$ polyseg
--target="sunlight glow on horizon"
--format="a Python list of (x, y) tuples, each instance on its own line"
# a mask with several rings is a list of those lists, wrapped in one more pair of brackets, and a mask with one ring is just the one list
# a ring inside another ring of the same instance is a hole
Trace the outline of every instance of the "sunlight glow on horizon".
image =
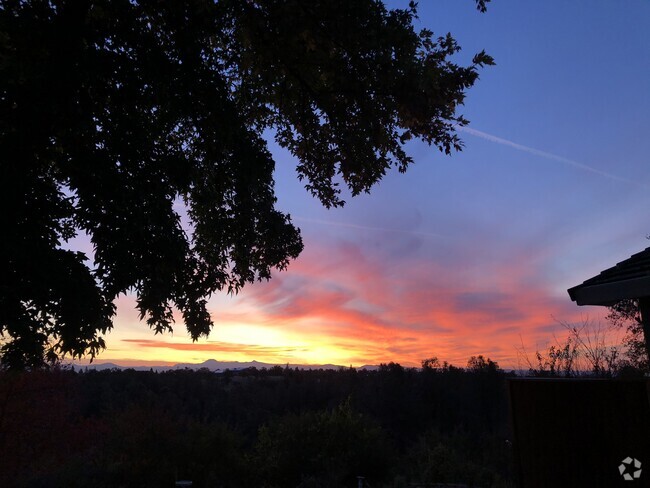
[[(361, 259), (359, 247), (348, 243), (333, 247), (310, 243), (302, 256), (291, 264), (287, 272), (279, 273), (269, 282), (256, 283), (228, 300), (220, 297), (211, 309), (215, 326), (209, 337), (193, 343), (189, 338), (181, 321), (176, 324), (174, 334), (155, 335), (137, 320), (134, 297), (123, 297), (118, 304), (118, 318), (107, 349), (96, 359), (100, 362), (119, 362), (132, 359), (170, 363), (199, 363), (210, 359), (245, 362), (254, 360), (274, 364), (331, 364), (357, 367), (394, 361), (408, 367), (419, 366), (422, 360), (434, 356), (457, 366), (465, 366), (469, 357), (481, 354), (498, 362), (503, 368), (518, 369), (521, 365), (519, 350), (523, 342), (527, 351), (544, 349), (556, 330), (561, 329), (554, 316), (570, 322), (584, 320), (585, 310), (577, 307), (567, 298), (552, 299), (542, 288), (523, 289), (522, 284), (528, 280), (527, 273), (516, 267), (509, 271), (501, 264), (499, 277), (493, 282), (468, 281), (465, 286), (455, 285), (453, 279), (444, 280), (444, 287), (435, 280), (447, 275), (451, 278), (450, 270), (438, 264), (416, 260), (407, 266), (403, 263), (397, 274), (390, 267), (382, 266), (380, 257), (367, 254)], [(462, 265), (450, 262), (447, 267), (456, 268), (462, 283)], [(518, 266), (517, 260), (509, 260), (510, 265)]]

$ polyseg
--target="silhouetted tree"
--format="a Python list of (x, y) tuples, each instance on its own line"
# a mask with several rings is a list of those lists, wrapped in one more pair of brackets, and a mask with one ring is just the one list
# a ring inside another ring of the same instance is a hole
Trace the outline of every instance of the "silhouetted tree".
[[(451, 35), (435, 38), (430, 30), (414, 31), (415, 3), (402, 10), (389, 10), (379, 0), (251, 1), (5, 0), (0, 6), (0, 159), (2, 180), (0, 227), (0, 331), (10, 339), (1, 349), (12, 367), (40, 366), (50, 339), (52, 354), (95, 355), (105, 346), (101, 335), (112, 327), (115, 297), (133, 290), (140, 315), (155, 332), (172, 330), (172, 307), (178, 308), (193, 340), (208, 334), (213, 324), (205, 302), (213, 292), (237, 292), (247, 282), (270, 279), (272, 269), (284, 269), (304, 248), (299, 233), (288, 215), (275, 208), (274, 161), (261, 134), (273, 130), (277, 143), (297, 157), (297, 172), (307, 189), (327, 207), (343, 205), (339, 177), (354, 195), (367, 191), (393, 166), (404, 172), (412, 161), (403, 145), (416, 137), (447, 153), (462, 148), (454, 127), (468, 122), (455, 111), (478, 76), (478, 68), (494, 61), (482, 51), (467, 68), (454, 64), (449, 58), (460, 49)], [(93, 255), (66, 249), (64, 244), (77, 234), (90, 236)], [(478, 10), (485, 10), (485, 0), (476, 0)]]
[(431, 357), (421, 361), (421, 365), (423, 370), (427, 371), (432, 370), (437, 370), (441, 368), (441, 364), (439, 360), (436, 356), (432, 356), (434, 357)]
[[(599, 323), (586, 320), (581, 323), (570, 323), (559, 321), (567, 333), (564, 338), (553, 335), (554, 343), (542, 351), (535, 351), (535, 364), (530, 360), (522, 346), (520, 352), (522, 358), (529, 368), (529, 374), (536, 376), (547, 376), (552, 377), (563, 376), (567, 377), (583, 375), (590, 375), (602, 377), (610, 377), (619, 373), (622, 369), (631, 370), (636, 369), (635, 365), (621, 349), (620, 345), (611, 338), (612, 326), (602, 327)], [(645, 348), (643, 343), (640, 347)]]
[(487, 359), (481, 355), (470, 357), (467, 364), (467, 370), (471, 372), (478, 373), (495, 373), (501, 371), (499, 367), (497, 362), (493, 361), (488, 357)]
[(0, 486), (169, 486), (175, 479), (191, 479), (196, 487), (325, 486), (356, 486), (356, 476), (363, 475), (371, 486), (403, 486), (420, 483), (466, 483), (472, 486), (512, 487), (508, 450), (504, 440), (510, 438), (508, 416), (508, 392), (505, 373), (486, 374), (444, 365), (436, 372), (406, 368), (394, 363), (373, 371), (351, 369), (307, 371), (288, 368), (250, 371), (244, 376), (189, 369), (160, 372), (117, 369), (79, 372), (63, 370), (16, 372), (0, 371)]
[(627, 333), (623, 341), (626, 348), (626, 355), (632, 367), (637, 369), (646, 371), (650, 368), (650, 364), (646, 347), (646, 340), (644, 336), (643, 324), (638, 300), (632, 299), (629, 299), (620, 301), (608, 308), (609, 312), (606, 319), (616, 327), (627, 329)]

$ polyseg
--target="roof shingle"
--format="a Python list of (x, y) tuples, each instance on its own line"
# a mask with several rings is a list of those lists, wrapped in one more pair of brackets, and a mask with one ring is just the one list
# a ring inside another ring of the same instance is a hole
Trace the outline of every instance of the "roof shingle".
[(579, 305), (603, 305), (608, 306), (624, 299), (632, 299), (650, 296), (650, 247), (605, 270), (599, 274), (568, 290), (571, 299)]

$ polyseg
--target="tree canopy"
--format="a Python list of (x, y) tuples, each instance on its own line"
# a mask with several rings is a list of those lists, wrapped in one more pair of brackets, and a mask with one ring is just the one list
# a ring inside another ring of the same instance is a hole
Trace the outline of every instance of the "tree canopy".
[[(404, 149), (408, 140), (418, 138), (449, 154), (463, 146), (454, 129), (468, 122), (456, 110), (477, 78), (479, 67), (494, 63), (484, 52), (476, 54), (470, 66), (459, 66), (450, 59), (460, 48), (450, 33), (437, 38), (430, 30), (415, 31), (416, 5), (390, 10), (377, 0), (250, 0), (174, 0), (5, 0), (0, 5), (0, 141), (2, 181), (0, 227), (0, 326), (2, 363), (16, 368), (40, 366), (47, 357), (95, 355), (105, 346), (101, 336), (112, 327), (116, 296), (133, 291), (141, 317), (156, 333), (172, 330), (174, 309), (178, 309), (193, 340), (208, 334), (213, 324), (205, 305), (211, 294), (221, 291), (237, 292), (245, 283), (269, 279), (273, 269), (284, 269), (303, 249), (300, 233), (289, 216), (276, 208), (273, 174), (275, 165), (263, 135), (270, 134), (296, 157), (298, 178), (327, 207), (344, 205), (339, 181), (355, 195), (369, 190), (393, 166), (404, 172), (412, 161)], [(76, 235), (87, 235), (93, 246), (92, 256), (71, 249), (65, 244)], [(183, 223), (179, 209), (185, 207), (189, 222)], [(485, 1), (476, 0), (477, 9), (485, 10)]]
[(629, 361), (629, 366), (647, 372), (650, 368), (650, 359), (648, 356), (648, 338), (645, 336), (643, 328), (643, 320), (638, 299), (624, 299), (608, 307), (609, 312), (606, 318), (614, 327), (626, 329), (626, 335), (623, 340), (623, 343), (626, 347), (626, 354)]

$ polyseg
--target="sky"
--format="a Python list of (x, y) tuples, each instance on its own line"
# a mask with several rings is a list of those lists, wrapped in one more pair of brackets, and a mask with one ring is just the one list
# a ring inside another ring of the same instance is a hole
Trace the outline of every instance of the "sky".
[[(247, 286), (238, 296), (216, 295), (208, 303), (215, 325), (209, 338), (192, 343), (180, 318), (172, 334), (156, 335), (138, 320), (133, 296), (120, 297), (114, 330), (106, 336), (107, 348), (95, 361), (128, 365), (198, 363), (210, 359), (225, 361), (261, 361), (276, 364), (333, 364), (356, 367), (393, 361), (408, 367), (432, 356), (462, 367), (472, 355), (485, 355), (507, 368), (520, 368), (528, 358), (563, 336), (565, 323), (603, 323), (606, 310), (599, 307), (577, 307), (565, 290), (649, 246), (650, 170), (650, 2), (643, 0), (549, 0), (541, 1), (493, 0), (485, 14), (477, 13), (471, 0), (420, 1), (418, 27), (429, 27), (437, 36), (451, 32), (463, 49), (456, 60), (464, 65), (482, 48), (495, 58), (496, 66), (484, 69), (459, 111), (472, 123), (460, 132), (465, 148), (449, 157), (420, 142), (407, 147), (416, 162), (404, 175), (392, 170), (369, 194), (348, 199), (344, 208), (327, 210), (311, 197), (296, 178), (294, 158), (274, 144), (269, 145), (276, 159), (276, 188), (279, 209), (289, 213), (302, 232), (306, 249), (299, 258), (270, 281)], [(403, 7), (408, 2), (390, 1), (388, 6)]]

